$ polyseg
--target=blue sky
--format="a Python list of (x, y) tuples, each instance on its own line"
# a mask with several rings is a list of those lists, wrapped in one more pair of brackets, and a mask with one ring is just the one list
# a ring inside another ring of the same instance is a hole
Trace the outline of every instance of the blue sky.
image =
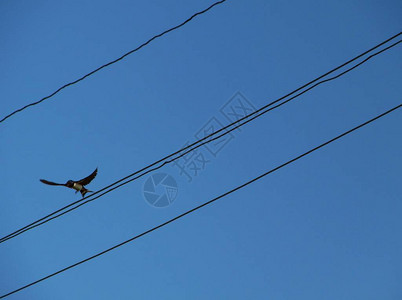
[[(179, 149), (213, 118), (228, 123), (220, 110), (238, 91), (257, 108), (287, 93), (400, 31), (402, 4), (397, 1), (250, 1), (230, 0), (120, 62), (65, 90), (47, 101), (16, 115), (0, 125), (0, 182), (0, 236), (4, 235), (80, 198), (69, 189), (41, 185), (40, 178), (63, 182), (84, 177), (98, 167), (98, 177), (87, 187), (97, 190)], [(212, 205), (116, 250), (9, 297), (14, 299), (401, 299), (402, 258), (401, 149), (401, 112), (397, 111), (307, 157)], [(67, 215), (0, 245), (0, 295), (13, 290), (121, 242), (204, 202), (399, 104), (401, 92), (401, 46), (397, 46), (336, 81), (321, 86), (245, 126), (190, 182), (171, 165), (159, 170), (173, 177), (178, 184), (178, 195), (172, 205), (156, 209), (144, 200), (143, 190), (147, 175)], [(26, 104), (40, 99), (67, 83), (134, 48), (153, 36), (183, 21), (194, 13), (209, 6), (213, 1), (156, 0), (152, 1), (6, 1), (0, 3), (1, 117)], [(199, 149), (205, 156), (210, 155), (206, 149)]]

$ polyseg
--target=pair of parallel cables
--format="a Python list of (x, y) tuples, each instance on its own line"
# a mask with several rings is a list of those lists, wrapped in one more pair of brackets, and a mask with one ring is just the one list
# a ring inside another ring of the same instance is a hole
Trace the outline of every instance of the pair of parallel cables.
[[(331, 139), (276, 167), (228, 191), (223, 194), (208, 201), (171, 219), (142, 233), (135, 236), (112, 247), (102, 251), (94, 255), (39, 279), (8, 293), (0, 296), (0, 299), (4, 298), (48, 279), (100, 256), (118, 248), (141, 237), (167, 225), (216, 201), (235, 192), (268, 175), (286, 166), (323, 147), (369, 124), (401, 108), (402, 108), (402, 103), (381, 114)], [(314, 87), (322, 83), (339, 77), (360, 65), (376, 55), (389, 49), (400, 43), (402, 41), (399, 41), (371, 55), (359, 63), (343, 72), (335, 76), (318, 82), (312, 86), (279, 104), (266, 109), (261, 108), (249, 116), (245, 117), (246, 121), (237, 125), (229, 130), (233, 130), (239, 127), (272, 109), (281, 105)], [(133, 180), (142, 176), (140, 175), (125, 182), (113, 188), (114, 189)], [(204, 144), (214, 139), (219, 137), (215, 137), (204, 142)], [(81, 205), (95, 199), (95, 198), (79, 204)], [(253, 117), (250, 116), (258, 112), (259, 113)], [(228, 130), (221, 135), (221, 136), (230, 131)], [(202, 139), (194, 143), (195, 144), (204, 139)], [(268, 106), (272, 105), (272, 101)], [(184, 147), (179, 153), (185, 149)], [(192, 144), (187, 147), (193, 146)], [(102, 195), (98, 195), (99, 198)], [(319, 79), (312, 81), (314, 82)], [(111, 190), (104, 192), (106, 193)]]
[[(17, 230), (1, 238), (0, 243), (4, 242), (32, 229), (42, 225), (99, 198), (120, 187), (140, 178), (149, 173), (161, 168), (166, 165), (178, 159), (200, 147), (217, 139), (246, 124), (270, 111), (283, 105), (293, 100), (303, 94), (319, 85), (336, 79), (342, 76), (366, 62), (372, 58), (394, 47), (402, 42), (402, 40), (399, 40), (370, 55), (374, 50), (389, 43), (401, 35), (402, 31), (359, 55), (298, 88), (284, 96), (269, 103), (255, 111), (224, 127), (171, 154), (166, 156), (135, 172), (125, 177), (120, 179), (88, 196), (76, 201), (57, 210)], [(326, 76), (369, 54), (366, 58), (338, 74), (332, 77), (325, 79)]]

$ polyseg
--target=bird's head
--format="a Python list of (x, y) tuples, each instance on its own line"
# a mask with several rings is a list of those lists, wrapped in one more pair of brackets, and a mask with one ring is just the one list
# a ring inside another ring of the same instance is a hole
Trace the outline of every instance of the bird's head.
[(70, 181), (67, 181), (66, 186), (70, 188), (74, 186), (74, 182), (72, 180), (68, 180)]

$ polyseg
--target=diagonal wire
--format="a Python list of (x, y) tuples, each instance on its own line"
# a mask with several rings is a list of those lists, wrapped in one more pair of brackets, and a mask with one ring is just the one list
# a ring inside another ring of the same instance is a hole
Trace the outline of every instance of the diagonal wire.
[[(31, 226), (47, 218), (48, 217), (57, 213), (88, 198), (86, 197), (75, 202), (35, 222), (22, 228), (19, 230), (4, 237), (0, 241), (0, 243), (21, 233), (43, 224), (52, 219), (54, 219), (54, 217), (39, 224), (35, 226)], [(267, 111), (269, 111), (284, 104), (322, 83), (332, 80), (341, 76), (365, 62), (371, 58), (385, 51), (401, 42), (402, 41), (398, 41), (398, 42), (374, 54), (367, 58), (363, 61), (344, 72), (334, 77), (320, 82), (299, 94), (276, 106)], [(186, 154), (201, 146), (205, 144), (204, 143), (186, 152), (172, 160), (168, 162), (166, 162), (160, 166), (149, 171), (118, 186), (119, 187), (140, 177), (150, 172), (160, 168), (166, 164), (181, 157)], [(185, 148), (176, 152), (176, 154), (197, 143), (229, 127), (233, 123), (221, 129)], [(237, 121), (238, 122), (243, 120), (267, 107), (280, 100), (280, 99), (274, 101), (253, 113)], [(67, 211), (67, 212), (73, 210), (78, 207), (84, 204), (96, 199), (112, 190), (116, 189), (114, 188), (106, 192), (93, 199), (88, 200), (85, 202)], [(206, 141), (210, 142), (222, 136), (239, 127), (239, 125), (229, 131), (211, 140)], [(120, 182), (140, 172), (149, 167), (149, 166), (139, 171), (128, 176), (119, 181)], [(109, 187), (103, 189), (96, 192), (89, 197), (91, 197), (95, 194), (101, 192)], [(241, 126), (256, 118), (255, 117), (240, 125)], [(55, 217), (65, 214), (65, 212)], [(261, 114), (267, 113), (266, 111)], [(152, 164), (155, 165), (156, 163)]]
[(6, 294), (0, 296), (1, 299), (34, 285), (75, 267), (91, 260), (109, 252), (141, 237), (150, 233), (167, 225), (216, 201), (255, 182), (272, 173), (288, 165), (337, 140), (351, 133), (356, 130), (361, 128), (402, 107), (402, 103), (385, 112), (343, 133), (296, 157), (264, 173), (228, 191), (223, 194), (179, 215), (159, 225), (148, 230), (129, 239), (114, 246), (76, 263), (28, 284)]
[[(300, 88), (287, 95), (276, 100), (268, 104), (254, 112), (246, 116), (231, 124), (230, 124), (194, 143), (148, 166), (94, 193), (90, 196), (79, 200), (56, 211), (22, 228), (0, 239), (0, 243), (4, 242), (17, 236), (25, 232), (48, 222), (65, 214), (110, 192), (128, 183), (162, 167), (167, 164), (172, 162), (202, 146), (205, 144), (217, 139), (242, 126), (262, 115), (270, 111), (287, 103), (303, 94), (321, 84), (338, 78), (340, 77), (361, 65), (377, 55), (399, 44), (402, 40), (394, 43), (387, 47), (369, 56), (364, 60), (335, 76), (318, 82), (310, 87), (290, 98), (273, 107), (268, 108), (279, 101), (301, 89)], [(245, 120), (246, 121), (234, 127), (211, 139), (207, 139), (235, 124)], [(149, 168), (183, 151), (184, 152), (178, 156), (168, 161), (166, 161), (157, 167), (150, 169)], [(149, 170), (112, 188), (111, 187), (147, 169)], [(185, 150), (201, 141), (206, 141), (186, 151)], [(93, 196), (109, 188), (110, 189), (95, 197)], [(94, 198), (87, 199), (92, 196)], [(251, 118), (248, 118), (253, 115), (255, 115)], [(321, 78), (325, 75), (318, 77)]]
[(126, 53), (118, 58), (103, 65), (81, 77), (78, 79), (64, 85), (49, 95), (35, 102), (26, 105), (18, 109), (7, 115), (2, 119), (1, 118), (0, 123), (4, 122), (7, 119), (31, 106), (37, 105), (59, 93), (62, 90), (83, 80), (104, 68), (116, 63), (121, 60), (122, 60), (129, 55), (136, 52), (150, 43), (154, 40), (162, 36), (183, 26), (190, 21), (196, 17), (200, 15), (205, 13), (214, 7), (226, 1), (227, 0), (222, 0), (214, 3), (207, 8), (203, 10), (196, 13), (186, 20), (180, 24), (173, 27), (159, 34), (154, 36), (136, 48)]
[(184, 152), (178, 156), (172, 159), (168, 160), (164, 162), (160, 165), (154, 168), (149, 169), (145, 172), (118, 185), (104, 192), (93, 198), (87, 200), (71, 208), (53, 216), (43, 221), (23, 230), (12, 236), (0, 241), (0, 243), (17, 236), (27, 231), (44, 224), (65, 214), (76, 209), (81, 206), (88, 203), (93, 201), (114, 190), (131, 182), (140, 178), (149, 173), (161, 168), (166, 165), (178, 159), (200, 147), (204, 145), (220, 138), (225, 135), (250, 122), (256, 118), (262, 115), (287, 103), (303, 94), (321, 84), (338, 78), (343, 75), (362, 64), (368, 60), (376, 55), (401, 42), (400, 41), (374, 54), (367, 58), (363, 61), (358, 64), (339, 74), (335, 76), (319, 82), (305, 90), (286, 100), (261, 112), (244, 122), (215, 137), (212, 138)]

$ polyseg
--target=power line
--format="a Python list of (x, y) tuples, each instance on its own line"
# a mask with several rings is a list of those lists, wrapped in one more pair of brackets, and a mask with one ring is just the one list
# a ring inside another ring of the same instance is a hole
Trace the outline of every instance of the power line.
[[(217, 139), (246, 124), (266, 113), (289, 102), (310, 90), (323, 83), (336, 79), (361, 65), (377, 55), (399, 44), (402, 40), (399, 41), (369, 56), (362, 61), (337, 75), (327, 79), (318, 82), (303, 91), (284, 101), (272, 107), (269, 107), (281, 100), (290, 95), (330, 73), (329, 72), (321, 76), (300, 88), (287, 95), (276, 100), (268, 104), (256, 111), (234, 122), (182, 149), (146, 167), (94, 193), (90, 196), (76, 201), (46, 216), (7, 235), (0, 239), (0, 243), (4, 242), (32, 229), (44, 224), (65, 214), (87, 203), (91, 202), (116, 189), (149, 173), (161, 168), (165, 165), (172, 162), (202, 146), (205, 144)], [(147, 169), (149, 169), (141, 174), (122, 183), (121, 182)], [(165, 160), (183, 151), (186, 151), (171, 160)], [(226, 130), (221, 134), (211, 139), (208, 138), (224, 130)], [(228, 130), (227, 129), (235, 124), (247, 120)], [(187, 149), (202, 141), (205, 141), (200, 144), (188, 150)], [(150, 168), (163, 161), (165, 161), (160, 165), (151, 169)], [(93, 196), (107, 189), (110, 189), (95, 197)], [(112, 187), (117, 184), (117, 186)]]
[(236, 191), (241, 189), (262, 178), (290, 164), (315, 151), (331, 143), (376, 120), (402, 107), (402, 103), (387, 111), (345, 132), (298, 156), (266, 172), (246, 182), (239, 186), (228, 191), (223, 194), (179, 215), (163, 223), (144, 232), (129, 239), (114, 246), (85, 259), (42, 278), (6, 294), (1, 296), (0, 299), (8, 296), (29, 287), (39, 283), (61, 273), (77, 266), (109, 252), (154, 231), (171, 223), (193, 212), (218, 200)]
[[(88, 198), (88, 197), (79, 200), (65, 207), (22, 228), (4, 237), (0, 241), (0, 243), (12, 238), (29, 230), (32, 229), (60, 216), (100, 197), (119, 187), (139, 178), (150, 172), (160, 168), (166, 164), (171, 162), (181, 157), (199, 147), (216, 139), (221, 137), (226, 134), (258, 117), (263, 114), (288, 102), (320, 84), (337, 78), (353, 69), (367, 61), (373, 57), (396, 45), (402, 41), (398, 41), (398, 42), (368, 57), (364, 60), (356, 65), (341, 73), (334, 77), (324, 80), (320, 82), (291, 98), (276, 106), (257, 115), (243, 123), (218, 136), (199, 145), (183, 153), (179, 156), (169, 161), (165, 161), (163, 164), (144, 173), (117, 186), (101, 194), (96, 197), (86, 201), (76, 206), (53, 217), (49, 218), (59, 212), (71, 206), (83, 201)], [(149, 166), (118, 181), (117, 183), (122, 181), (133, 175), (137, 174), (145, 169), (151, 167)], [(116, 184), (115, 183), (96, 192), (90, 196), (91, 197), (95, 194), (100, 192)], [(187, 147), (182, 149), (175, 153), (176, 154), (197, 143), (203, 140), (202, 139)], [(253, 114), (258, 112), (262, 109), (273, 104), (279, 100), (275, 100), (277, 101), (272, 102), (266, 106), (260, 109), (253, 113)], [(223, 129), (217, 131), (210, 135), (211, 136), (221, 131), (226, 128), (221, 128)], [(252, 115), (251, 113), (250, 115), (243, 118), (237, 121), (238, 122)], [(231, 124), (225, 127), (228, 128)], [(209, 138), (208, 136), (203, 139)], [(155, 163), (150, 166), (157, 164)], [(237, 122), (231, 123), (233, 124)], [(160, 161), (156, 162), (159, 163)]]
[(214, 7), (226, 1), (227, 0), (222, 0), (214, 3), (207, 8), (194, 14), (189, 18), (180, 24), (173, 27), (159, 34), (154, 36), (136, 48), (126, 53), (118, 58), (99, 67), (76, 80), (66, 84), (59, 88), (55, 91), (49, 95), (35, 102), (26, 105), (5, 116), (0, 122), (1, 123), (15, 114), (22, 111), (31, 106), (37, 105), (59, 93), (62, 90), (83, 80), (104, 68), (116, 63), (131, 54), (139, 50), (150, 43), (154, 40), (162, 36), (183, 26), (194, 18), (205, 13)]

